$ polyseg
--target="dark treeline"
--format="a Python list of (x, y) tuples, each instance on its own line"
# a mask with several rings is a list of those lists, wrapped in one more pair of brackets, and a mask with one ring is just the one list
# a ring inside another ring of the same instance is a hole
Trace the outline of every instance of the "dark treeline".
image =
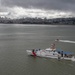
[(45, 19), (37, 18), (24, 18), (16, 19), (2, 18), (0, 16), (0, 23), (11, 24), (58, 24), (63, 25), (61, 24), (74, 25), (75, 23), (75, 17), (71, 18), (57, 18), (51, 19), (43, 18)]

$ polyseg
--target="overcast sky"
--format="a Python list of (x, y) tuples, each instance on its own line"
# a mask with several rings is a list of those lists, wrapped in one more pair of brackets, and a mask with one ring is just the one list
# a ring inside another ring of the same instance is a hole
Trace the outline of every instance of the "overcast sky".
[(15, 6), (20, 6), (26, 8), (34, 7), (32, 8), (36, 7), (35, 8), (50, 9), (61, 10), (70, 10), (74, 11), (75, 9), (75, 0), (1, 0), (1, 5), (4, 6), (12, 7)]
[(12, 8), (16, 6), (18, 7), (22, 7), (26, 9), (27, 8), (31, 8), (40, 9), (53, 10), (63, 11), (67, 11), (74, 12), (75, 10), (75, 0), (0, 0), (0, 11), (7, 11), (7, 8), (5, 7)]

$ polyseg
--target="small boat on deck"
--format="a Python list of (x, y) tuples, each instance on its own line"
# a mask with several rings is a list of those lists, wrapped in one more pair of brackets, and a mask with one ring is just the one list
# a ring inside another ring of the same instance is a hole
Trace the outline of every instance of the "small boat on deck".
[(28, 55), (41, 57), (52, 58), (58, 59), (59, 60), (63, 59), (64, 60), (68, 60), (75, 61), (74, 53), (70, 52), (68, 52), (58, 49), (55, 48), (55, 44), (52, 44), (50, 48), (42, 49), (38, 49), (26, 50), (28, 54)]

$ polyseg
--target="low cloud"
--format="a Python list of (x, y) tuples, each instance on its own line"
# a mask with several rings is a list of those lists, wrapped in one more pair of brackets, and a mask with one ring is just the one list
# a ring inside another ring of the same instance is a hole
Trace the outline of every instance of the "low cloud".
[[(30, 8), (25, 8), (16, 6), (12, 8), (7, 8), (8, 12), (5, 12), (3, 13), (5, 17), (12, 18), (12, 19), (15, 18), (21, 18), (25, 17), (24, 18), (29, 17), (36, 18), (34, 17), (41, 18), (57, 18), (66, 17), (70, 17), (74, 16), (74, 13), (66, 11), (65, 13), (65, 11), (51, 10), (40, 9)], [(3, 15), (2, 14), (2, 16), (3, 16)]]

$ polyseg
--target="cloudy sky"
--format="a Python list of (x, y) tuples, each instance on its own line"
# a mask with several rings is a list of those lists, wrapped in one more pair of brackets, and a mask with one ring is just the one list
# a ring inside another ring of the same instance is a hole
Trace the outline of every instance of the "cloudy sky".
[(40, 16), (44, 18), (45, 17), (50, 18), (51, 17), (55, 18), (53, 17), (58, 17), (65, 16), (63, 17), (67, 16), (65, 17), (70, 16), (75, 16), (74, 14), (75, 10), (75, 0), (0, 0), (0, 14), (1, 16), (6, 15), (10, 17), (11, 18), (12, 17), (16, 18), (17, 17), (24, 17), (22, 16), (28, 17), (26, 16), (31, 17), (38, 17), (36, 16), (40, 17)]

